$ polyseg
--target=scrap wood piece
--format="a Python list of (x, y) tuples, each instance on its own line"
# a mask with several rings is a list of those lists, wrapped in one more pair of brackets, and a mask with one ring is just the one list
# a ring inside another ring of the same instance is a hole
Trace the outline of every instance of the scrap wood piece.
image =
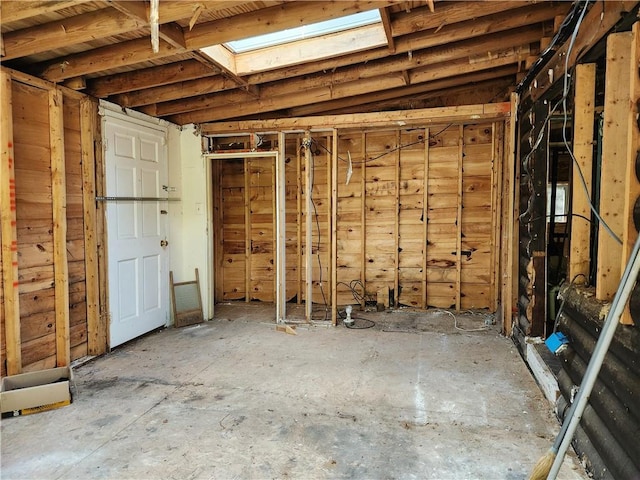
[(292, 335), (297, 335), (296, 328), (295, 326), (286, 325), (282, 324), (278, 324), (277, 326), (276, 324), (276, 331), (282, 332), (285, 333)]

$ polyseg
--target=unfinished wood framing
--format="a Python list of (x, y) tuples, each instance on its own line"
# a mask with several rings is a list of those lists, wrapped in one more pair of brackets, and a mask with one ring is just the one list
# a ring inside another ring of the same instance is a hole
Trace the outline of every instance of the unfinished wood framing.
[(97, 118), (96, 120), (97, 104), (88, 98), (81, 99), (80, 110), (80, 133), (81, 137), (83, 210), (84, 240), (85, 253), (86, 305), (88, 340), (87, 348), (90, 355), (98, 355), (106, 352), (107, 344), (107, 335), (105, 325), (101, 322), (99, 309), (100, 301), (99, 280), (96, 229), (97, 222), (95, 200), (96, 194), (95, 177), (96, 179), (94, 137), (96, 130)]
[(313, 206), (312, 202), (313, 188), (313, 161), (311, 149), (311, 133), (306, 131), (303, 144), (305, 153), (305, 188), (304, 192), (305, 198), (305, 240), (304, 244), (305, 260), (305, 318), (308, 322), (312, 322), (313, 284), (313, 241), (312, 232)]
[[(628, 133), (630, 95), (628, 82), (620, 82), (621, 78), (630, 79), (630, 55), (633, 36), (631, 32), (610, 34), (607, 40), (607, 72), (605, 82), (605, 97), (602, 157), (607, 160), (602, 162), (600, 197), (600, 215), (618, 237), (622, 236), (624, 222), (621, 213), (624, 207), (626, 182)], [(621, 267), (622, 245), (615, 240), (601, 224), (599, 227), (596, 290), (596, 298), (600, 300), (612, 300), (618, 286), (621, 275)]]
[(337, 305), (337, 239), (338, 199), (338, 136), (337, 131), (334, 131), (332, 136), (331, 149), (331, 165), (330, 212), (331, 220), (329, 229), (331, 238), (330, 284), (331, 292), (330, 296), (331, 300), (331, 321), (332, 325), (336, 326), (338, 322)]
[[(2, 232), (2, 256), (1, 260), (2, 270), (2, 294), (3, 306), (2, 310), (4, 355), (6, 359), (6, 370), (3, 374), (13, 375), (20, 373), (22, 368), (21, 351), (18, 259), (17, 242), (16, 195), (13, 126), (13, 121), (3, 121), (0, 127), (0, 142), (2, 155), (0, 169), (0, 213)], [(3, 71), (0, 74), (0, 103), (3, 116), (8, 119), (12, 119), (13, 104), (12, 99), (12, 81), (10, 75)]]
[[(305, 318), (311, 322), (314, 302), (326, 301), (332, 323), (337, 322), (337, 306), (354, 303), (353, 289), (361, 303), (380, 301), (387, 306), (401, 306), (496, 310), (501, 291), (498, 278), (502, 258), (496, 253), (500, 242), (500, 225), (504, 219), (499, 203), (505, 138), (503, 120), (481, 122), (474, 120), (416, 128), (397, 127), (354, 129), (347, 128), (318, 132), (278, 132), (279, 151), (285, 160), (287, 230), (285, 269), (292, 274), (287, 281), (286, 301), (305, 301)], [(242, 244), (246, 255), (252, 242), (254, 250), (262, 241), (257, 230), (248, 226), (254, 206), (243, 192), (256, 182), (236, 175), (253, 176), (254, 166), (232, 175), (229, 164), (218, 182), (228, 198), (237, 187), (235, 206), (230, 205), (214, 229), (229, 232), (240, 229), (251, 237)], [(231, 279), (220, 300), (234, 299)], [(277, 134), (254, 132), (246, 135), (275, 139)], [(235, 214), (239, 199), (246, 213)], [(234, 225), (235, 218), (244, 224)]]
[[(89, 354), (102, 353), (106, 348), (106, 321), (100, 313), (100, 293), (96, 260), (99, 254), (95, 207), (94, 143), (98, 133), (95, 104), (82, 95), (60, 86), (55, 86), (10, 70), (2, 69), (3, 112), (9, 112), (10, 122), (3, 122), (3, 138), (11, 134), (11, 142), (3, 140), (4, 147), (10, 143), (13, 150), (2, 154), (12, 158), (13, 181), (1, 190), (13, 198), (2, 202), (15, 217), (2, 222), (3, 243), (21, 254), (12, 260), (3, 258), (3, 313), (2, 317), (3, 353), (7, 359), (7, 371), (3, 367), (2, 375), (66, 365)], [(3, 159), (3, 182), (7, 179), (9, 164)], [(10, 308), (13, 322), (7, 321)], [(14, 276), (10, 284), (6, 278)]]
[[(633, 26), (631, 43), (629, 55), (629, 88), (630, 108), (628, 109), (627, 126), (628, 131), (627, 136), (626, 177), (625, 203), (623, 213), (623, 221), (621, 271), (625, 269), (638, 234), (634, 220), (634, 208), (640, 200), (640, 180), (637, 169), (636, 160), (640, 155), (640, 135), (637, 122), (640, 114), (638, 103), (640, 99), (640, 25), (636, 22)], [(621, 323), (629, 325), (634, 323), (627, 306), (621, 319)]]
[(51, 163), (51, 189), (53, 212), (53, 254), (56, 336), (56, 366), (68, 366), (70, 362), (69, 289), (69, 275), (67, 259), (67, 218), (66, 214), (67, 202), (65, 167), (63, 97), (59, 89), (49, 90), (49, 132)]
[(274, 178), (276, 214), (274, 219), (276, 236), (276, 253), (275, 257), (276, 265), (276, 321), (279, 323), (284, 322), (286, 318), (286, 303), (287, 299), (286, 276), (286, 187), (285, 161), (286, 159), (285, 144), (285, 136), (283, 132), (278, 133), (278, 144), (279, 152), (275, 160)]
[[(576, 284), (585, 284), (588, 280), (590, 271), (591, 259), (590, 239), (591, 231), (591, 210), (590, 206), (592, 186), (593, 154), (595, 110), (595, 98), (596, 64), (581, 64), (576, 66), (576, 74), (574, 100), (573, 133), (573, 150), (577, 165), (573, 165), (572, 193), (571, 242), (571, 252), (569, 260), (569, 273), (568, 278)], [(586, 193), (582, 181), (583, 177), (586, 185)]]
[(514, 251), (517, 251), (518, 242), (516, 237), (518, 229), (516, 222), (518, 215), (516, 209), (517, 188), (518, 182), (516, 172), (517, 167), (516, 162), (516, 113), (518, 109), (518, 96), (514, 92), (511, 96), (511, 108), (512, 116), (506, 122), (505, 129), (507, 133), (505, 139), (504, 160), (502, 169), (503, 173), (503, 187), (501, 194), (503, 204), (501, 249), (503, 260), (501, 266), (502, 331), (506, 336), (510, 336), (512, 332), (513, 318), (517, 302), (517, 283), (518, 279), (517, 262), (514, 266)]
[(456, 255), (455, 259), (456, 267), (455, 287), (456, 297), (456, 310), (459, 311), (461, 307), (461, 273), (462, 227), (462, 210), (463, 176), (464, 140), (464, 128), (461, 124), (459, 127), (457, 166), (457, 181), (456, 204)]

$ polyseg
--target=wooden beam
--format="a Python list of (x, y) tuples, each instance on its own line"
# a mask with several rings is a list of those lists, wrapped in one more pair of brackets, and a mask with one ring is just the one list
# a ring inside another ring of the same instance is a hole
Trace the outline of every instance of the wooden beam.
[(301, 156), (302, 146), (299, 137), (296, 141), (296, 219), (297, 249), (296, 251), (297, 267), (296, 290), (297, 304), (300, 305), (302, 301), (302, 218), (303, 214), (302, 203), (303, 181), (302, 168), (302, 154)]
[(330, 277), (331, 299), (331, 321), (333, 326), (337, 326), (338, 319), (337, 272), (337, 245), (338, 203), (338, 131), (334, 129), (332, 137), (331, 158), (331, 171), (330, 210), (331, 222), (329, 228), (331, 243)]
[(12, 80), (10, 75), (3, 70), (0, 74), (0, 103), (3, 119), (0, 125), (0, 147), (1, 151), (0, 168), (0, 224), (2, 239), (1, 245), (2, 251), (2, 274), (3, 304), (6, 350), (6, 366), (8, 376), (22, 373), (19, 293), (19, 283), (17, 239), (16, 198), (15, 169), (13, 137)]
[(313, 161), (311, 147), (311, 132), (306, 130), (303, 144), (305, 153), (305, 255), (306, 288), (305, 293), (305, 317), (308, 323), (312, 322), (313, 284), (313, 240), (312, 235), (313, 221), (313, 207), (312, 200), (313, 188), (312, 184), (313, 168)]
[[(446, 49), (434, 48), (414, 53), (411, 57), (404, 54), (343, 68), (337, 71), (328, 71), (293, 79), (286, 76), (273, 83), (261, 87), (261, 97), (267, 99), (282, 96), (291, 98), (291, 94), (300, 94), (306, 98), (312, 98), (302, 90), (321, 89), (331, 99), (342, 98), (383, 89), (372, 90), (364, 80), (376, 77), (383, 77), (392, 83), (386, 88), (406, 86), (411, 83), (423, 83), (426, 70), (432, 73), (430, 80), (440, 79), (452, 81), (455, 76), (480, 71), (490, 72), (507, 63), (517, 63), (521, 55), (528, 55), (529, 50), (528, 45), (539, 37), (538, 28), (522, 28), (503, 35), (490, 35), (478, 42), (466, 41), (451, 45)], [(167, 86), (153, 91), (153, 95), (146, 91), (133, 93), (128, 96), (130, 106), (137, 106), (152, 102), (160, 104), (155, 111), (161, 115), (170, 115), (188, 111), (192, 109), (207, 108), (217, 105), (242, 101), (238, 92), (228, 92), (222, 95), (199, 96), (195, 98), (184, 98), (209, 92), (217, 92), (236, 87), (231, 83), (209, 82), (205, 79)], [(497, 55), (501, 52), (501, 58), (488, 59), (489, 64), (477, 63), (472, 65), (469, 61), (470, 56), (486, 55), (487, 50)], [(339, 94), (339, 89), (359, 84), (349, 82), (361, 82), (362, 87), (345, 97)], [(522, 40), (520, 54), (513, 51), (505, 52), (503, 47)], [(388, 76), (393, 72), (406, 72), (401, 79)], [(416, 77), (406, 71), (419, 69)], [(254, 83), (254, 78), (249, 76), (247, 82)], [(276, 80), (272, 74), (271, 81)], [(301, 104), (307, 105), (308, 101)]]
[(550, 88), (553, 83), (550, 79), (549, 71), (553, 71), (553, 79), (561, 78), (564, 73), (567, 52), (569, 55), (568, 64), (570, 68), (610, 31), (615, 24), (619, 22), (623, 15), (637, 6), (637, 0), (622, 0), (613, 2), (604, 0), (599, 0), (591, 6), (583, 20), (575, 40), (572, 50), (568, 53), (569, 39), (561, 47), (557, 49), (553, 56), (540, 71), (529, 88), (529, 93), (534, 101), (541, 97)]
[[(393, 29), (396, 36), (406, 35), (425, 30), (442, 28), (443, 25), (449, 27), (453, 24), (461, 23), (473, 18), (475, 22), (483, 17), (502, 13), (511, 14), (515, 9), (536, 3), (531, 1), (513, 1), (505, 0), (488, 2), (478, 1), (465, 2), (463, 9), (454, 2), (440, 4), (436, 12), (430, 11), (428, 7), (417, 8), (408, 13), (398, 13), (394, 19)], [(565, 12), (570, 7), (566, 6)]]
[[(366, 255), (367, 249), (367, 204), (366, 200), (367, 196), (366, 189), (366, 182), (367, 164), (364, 160), (360, 165), (361, 171), (361, 189), (360, 193), (361, 203), (361, 210), (360, 212), (361, 220), (360, 224), (361, 228), (361, 266), (360, 279), (363, 289), (361, 301), (361, 309), (364, 310), (366, 306), (366, 300), (367, 296), (366, 291), (366, 285), (367, 277), (366, 273), (368, 264)], [(361, 140), (362, 156), (363, 160), (368, 159), (367, 146), (367, 134), (364, 130), (361, 134)]]
[[(592, 187), (592, 178), (594, 138), (596, 64), (581, 64), (576, 66), (575, 82), (573, 126), (573, 150), (578, 166), (573, 165), (572, 186), (571, 248), (569, 262), (569, 279), (577, 284), (584, 284), (588, 282), (590, 273), (591, 253), (590, 245), (591, 235), (591, 211), (590, 206)], [(586, 193), (582, 183), (580, 171), (586, 184)]]
[[(184, 33), (187, 50), (194, 50), (243, 38), (250, 32), (254, 35), (276, 31), (308, 23), (335, 18), (388, 4), (389, 2), (374, 1), (329, 3), (317, 1), (318, 2), (303, 2), (260, 9), (252, 12), (197, 25), (190, 31)], [(52, 81), (58, 82), (68, 78), (121, 67), (174, 55), (177, 49), (172, 45), (161, 42), (159, 52), (153, 53), (147, 37), (111, 45), (53, 60), (34, 67), (40, 76)], [(161, 7), (160, 18), (165, 22), (174, 21), (184, 17), (174, 18), (170, 15), (164, 14)], [(193, 6), (186, 2), (169, 2), (187, 4), (182, 7), (192, 10)], [(190, 16), (181, 9), (180, 14)]]
[(202, 124), (202, 134), (224, 134), (240, 132), (259, 132), (281, 130), (301, 131), (319, 129), (326, 129), (329, 125), (336, 128), (357, 128), (365, 126), (373, 128), (379, 126), (404, 126), (420, 124), (425, 125), (437, 125), (449, 123), (467, 122), (471, 121), (478, 122), (502, 118), (510, 116), (510, 102), (492, 104), (445, 107), (405, 111), (358, 114), (333, 115), (310, 117), (297, 117), (272, 120), (240, 121)]
[[(295, 85), (300, 86), (300, 91), (270, 97), (263, 87), (260, 99), (234, 106), (233, 114), (238, 117), (299, 106), (311, 103), (341, 98), (345, 98), (365, 92), (371, 92), (400, 87), (404, 85), (403, 79), (391, 74), (377, 77), (369, 78), (338, 85), (314, 88), (308, 90), (304, 90), (304, 80), (288, 82), (287, 89)], [(178, 101), (159, 105), (155, 113), (160, 116), (168, 116), (170, 121), (179, 124), (211, 122), (229, 117), (229, 110), (219, 108), (221, 100), (226, 99), (228, 94), (222, 93), (203, 99)], [(426, 69), (417, 70), (411, 73), (411, 84), (433, 81), (455, 75), (490, 69), (507, 65), (517, 63), (517, 55), (508, 57), (502, 57), (479, 64), (470, 64), (463, 62), (452, 62), (441, 67), (433, 66)], [(172, 114), (176, 110), (182, 111), (196, 106), (199, 102), (202, 108), (188, 113)]]
[(462, 223), (462, 206), (463, 184), (464, 135), (464, 125), (460, 124), (458, 128), (458, 138), (457, 181), (457, 203), (456, 226), (456, 282), (455, 280), (456, 311), (461, 311), (461, 299), (462, 295), (461, 286), (461, 275)]
[[(172, 100), (179, 98), (193, 96), (198, 96), (237, 88), (238, 84), (222, 75), (210, 76), (208, 75), (203, 78), (145, 89), (114, 96), (110, 98), (110, 100), (124, 107), (132, 108)], [(247, 94), (242, 94), (244, 98)]]
[(423, 185), (423, 207), (422, 220), (423, 224), (422, 259), (422, 308), (428, 308), (428, 278), (427, 271), (428, 264), (427, 257), (429, 248), (428, 245), (428, 222), (429, 188), (428, 184), (429, 176), (429, 167), (430, 129), (425, 127), (424, 134), (424, 162)]
[(497, 121), (493, 123), (492, 134), (493, 153), (491, 174), (492, 176), (491, 195), (492, 209), (492, 225), (491, 254), (492, 258), (491, 267), (491, 282), (490, 301), (491, 309), (494, 313), (498, 311), (499, 303), (500, 268), (501, 264), (500, 247), (502, 220), (502, 172), (504, 161), (505, 127), (504, 121)]
[[(497, 79), (504, 81), (511, 76), (511, 81), (517, 70), (517, 66), (509, 65), (509, 66), (458, 76), (451, 78), (438, 80), (405, 87), (358, 95), (338, 100), (332, 100), (291, 108), (288, 112), (290, 116), (297, 117), (319, 114), (335, 113), (339, 110), (371, 104), (379, 105), (386, 101), (391, 101), (402, 98), (416, 98), (430, 92), (445, 91), (452, 88), (468, 86), (482, 82), (491, 81)], [(375, 111), (390, 110), (385, 108), (377, 108)]]
[[(629, 79), (631, 61), (629, 57), (632, 43), (632, 32), (609, 34), (607, 41), (607, 47), (603, 136), (600, 199), (600, 215), (617, 237), (622, 237), (624, 222), (621, 213), (624, 207), (625, 200), (624, 196), (626, 187), (628, 127), (630, 98), (628, 82), (620, 82), (620, 78)], [(615, 240), (602, 225), (599, 225), (596, 291), (596, 299), (609, 301), (613, 299), (621, 277), (621, 267), (622, 245)]]
[[(640, 135), (638, 127), (640, 92), (640, 26), (637, 21), (632, 28), (632, 37), (629, 55), (629, 89), (630, 107), (627, 113), (627, 139), (625, 204), (623, 214), (623, 224), (621, 268), (623, 272), (638, 235), (634, 220), (634, 208), (640, 197), (640, 180), (636, 167), (636, 160), (640, 155)], [(621, 323), (629, 325), (634, 324), (627, 305), (621, 319)]]
[[(501, 37), (497, 33), (503, 32), (513, 45), (525, 45), (529, 28), (535, 28), (537, 37), (534, 41), (538, 41), (540, 37), (540, 23), (553, 19), (555, 15), (568, 9), (568, 4), (553, 4), (550, 10), (542, 8), (540, 3), (497, 16), (475, 19), (469, 21), (451, 25), (436, 35), (415, 35), (407, 37), (395, 37), (396, 55), (407, 54), (410, 50), (414, 56), (423, 49), (431, 48), (430, 54), (444, 62), (449, 48), (459, 46), (458, 42), (467, 42), (468, 46), (481, 48), (478, 53), (511, 47), (506, 40), (497, 47), (485, 43)], [(262, 72), (247, 76), (247, 81), (251, 84), (265, 83), (325, 71), (331, 71), (344, 66), (367, 63), (389, 57), (388, 48), (379, 48), (356, 53), (272, 71)], [(524, 35), (519, 39), (512, 37), (512, 33), (518, 35), (519, 31)]]
[(109, 96), (131, 91), (151, 89), (162, 86), (216, 75), (220, 73), (219, 69), (193, 59), (144, 69), (87, 80), (87, 93), (98, 98), (104, 98)]
[(248, 32), (255, 36), (278, 31), (285, 29), (336, 18), (385, 6), (396, 2), (368, 0), (370, 1), (327, 2), (317, 1), (288, 3), (258, 10), (235, 16), (197, 25), (190, 31), (185, 33), (188, 49), (193, 50), (211, 45), (221, 44), (246, 37)]
[(64, 86), (73, 90), (82, 90), (86, 89), (86, 81), (84, 77), (75, 77), (73, 78), (67, 79), (63, 84)]
[(100, 10), (70, 17), (40, 25), (4, 33), (5, 54), (4, 61), (36, 54), (90, 41), (101, 38), (118, 35), (137, 30), (145, 26), (141, 21), (123, 14), (110, 8)]
[(62, 92), (57, 88), (49, 91), (49, 130), (50, 144), (52, 189), (51, 193), (53, 210), (53, 251), (55, 306), (56, 330), (56, 363), (58, 367), (69, 365), (71, 361), (70, 348), (69, 313), (69, 282), (67, 256), (67, 245), (66, 190), (63, 97)]
[(517, 114), (519, 106), (519, 95), (512, 92), (510, 101), (511, 109), (511, 117), (507, 120), (509, 124), (509, 143), (508, 160), (510, 173), (509, 177), (512, 181), (512, 185), (509, 191), (507, 210), (508, 227), (506, 247), (507, 251), (506, 278), (506, 286), (503, 301), (505, 305), (505, 314), (503, 320), (503, 331), (506, 336), (511, 337), (513, 326), (513, 318), (516, 311), (518, 293), (519, 273), (519, 262), (513, 260), (519, 252), (519, 187), (520, 171), (516, 153), (519, 143), (517, 136)]
[(285, 171), (286, 163), (285, 136), (284, 132), (278, 132), (278, 155), (275, 159), (275, 185), (274, 185), (276, 201), (275, 217), (276, 229), (276, 282), (277, 286), (276, 291), (276, 322), (278, 323), (286, 321), (286, 214), (286, 176)]
[(60, 0), (55, 2), (48, 0), (33, 0), (29, 1), (19, 0), (3, 0), (0, 4), (0, 15), (3, 24), (22, 20), (39, 15), (57, 11), (78, 5), (79, 0)]
[(400, 282), (399, 278), (400, 270), (400, 259), (399, 255), (400, 247), (400, 217), (400, 180), (401, 130), (396, 130), (396, 149), (394, 157), (395, 164), (394, 167), (394, 208), (395, 212), (394, 219), (394, 255), (393, 260), (394, 272), (393, 276), (394, 280), (393, 286), (394, 290), (393, 296), (394, 302), (394, 307), (398, 309), (400, 294)]
[(249, 158), (244, 158), (244, 205), (245, 227), (245, 293), (246, 291), (245, 302), (249, 303), (251, 300), (251, 271), (252, 240), (251, 217), (251, 206), (250, 202), (251, 196), (251, 183), (250, 178), (251, 174)]
[(105, 353), (107, 348), (107, 330), (100, 316), (100, 301), (98, 265), (97, 219), (96, 215), (95, 154), (95, 139), (97, 135), (97, 104), (88, 97), (80, 102), (80, 131), (81, 139), (83, 214), (85, 258), (85, 269), (88, 353), (92, 355), (99, 355)]
[(139, 38), (114, 45), (110, 45), (56, 59), (35, 66), (34, 71), (44, 79), (54, 82), (60, 82), (68, 78), (97, 73), (109, 69), (127, 66), (159, 59), (179, 53), (181, 52), (173, 46), (165, 42), (160, 42), (159, 51), (155, 54), (151, 48), (151, 42), (146, 38)]
[(391, 24), (391, 18), (390, 13), (387, 7), (381, 8), (379, 10), (382, 23), (387, 40), (388, 50), (391, 54), (395, 53), (395, 46), (393, 34)]

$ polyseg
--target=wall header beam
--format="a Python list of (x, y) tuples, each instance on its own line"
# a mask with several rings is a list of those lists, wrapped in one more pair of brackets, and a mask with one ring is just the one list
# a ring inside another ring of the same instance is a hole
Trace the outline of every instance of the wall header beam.
[(264, 120), (255, 120), (228, 122), (205, 123), (201, 125), (201, 131), (203, 135), (225, 134), (242, 132), (271, 131), (279, 130), (296, 132), (325, 130), (329, 128), (358, 128), (391, 126), (398, 127), (417, 125), (430, 125), (446, 123), (466, 123), (502, 119), (511, 116), (511, 110), (510, 103), (485, 104), (398, 111), (356, 114), (332, 115)]

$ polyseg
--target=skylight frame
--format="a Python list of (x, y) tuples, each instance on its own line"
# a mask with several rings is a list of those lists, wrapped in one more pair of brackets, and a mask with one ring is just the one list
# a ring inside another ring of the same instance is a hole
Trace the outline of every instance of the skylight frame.
[(326, 35), (334, 33), (344, 32), (361, 27), (377, 24), (383, 25), (379, 9), (373, 9), (362, 12), (298, 27), (288, 29), (238, 40), (225, 43), (224, 46), (235, 54), (251, 53), (265, 49), (280, 46)]

